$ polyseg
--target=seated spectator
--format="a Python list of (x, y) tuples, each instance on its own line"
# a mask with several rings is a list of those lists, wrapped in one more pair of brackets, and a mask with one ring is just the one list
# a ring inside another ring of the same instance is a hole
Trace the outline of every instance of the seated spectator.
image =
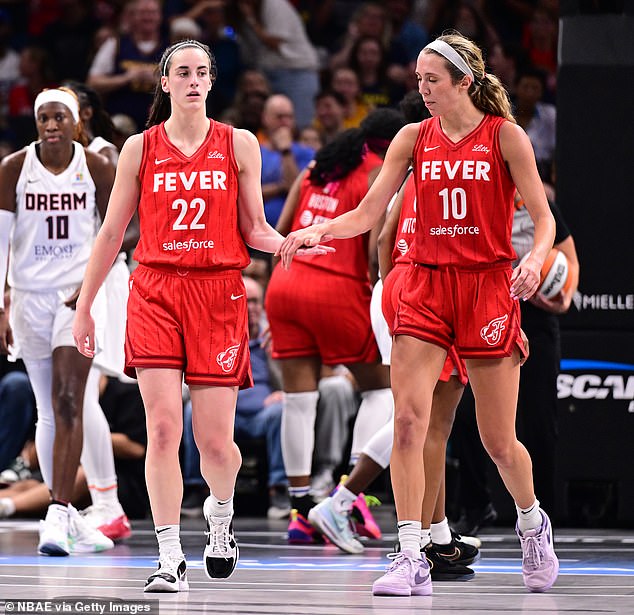
[(346, 106), (344, 117), (344, 128), (354, 128), (359, 127), (362, 121), (373, 108), (363, 100), (359, 78), (356, 72), (350, 68), (346, 67), (340, 67), (333, 71), (331, 82), (331, 89), (341, 94), (345, 98)]
[(167, 39), (161, 34), (161, 7), (158, 0), (132, 0), (131, 7), (129, 33), (108, 38), (98, 50), (89, 71), (87, 83), (104, 97), (106, 108), (110, 114), (125, 113), (131, 117), (139, 128), (144, 128), (158, 77), (156, 68), (163, 52), (167, 45)]
[(314, 126), (308, 126), (301, 130), (298, 139), (298, 143), (304, 146), (312, 149), (316, 152), (323, 146), (323, 142), (321, 136), (319, 132)]
[(497, 76), (501, 81), (512, 99), (515, 94), (515, 86), (518, 72), (524, 69), (529, 63), (526, 51), (518, 44), (496, 41), (489, 50), (487, 61), (489, 70)]
[[(367, 37), (377, 39), (385, 52), (386, 72), (393, 70), (400, 74), (410, 61), (410, 54), (400, 43), (392, 38), (392, 31), (386, 8), (381, 3), (372, 0), (360, 4), (349, 22), (347, 33), (340, 44), (340, 49), (331, 56), (329, 66), (332, 71), (343, 66), (350, 66), (354, 53), (354, 49), (360, 39)], [(421, 50), (417, 49), (416, 55)]]
[(262, 115), (262, 128), (258, 135), (262, 158), (262, 188), (266, 218), (272, 226), (276, 225), (290, 187), (300, 172), (310, 161), (314, 154), (313, 150), (303, 146), (294, 140), (294, 134), (296, 129), (293, 103), (289, 98), (283, 95), (273, 95), (266, 101)]
[(543, 70), (536, 68), (527, 68), (517, 75), (515, 90), (514, 113), (517, 122), (527, 133), (533, 146), (539, 172), (543, 181), (551, 183), (556, 141), (556, 109), (554, 105), (543, 102), (543, 98), (546, 86), (546, 74)]
[(359, 78), (363, 101), (370, 107), (386, 107), (395, 106), (401, 99), (404, 93), (402, 81), (405, 77), (404, 72), (399, 75), (402, 79), (398, 82), (392, 79), (388, 73), (388, 62), (385, 50), (380, 40), (374, 37), (367, 36), (359, 38), (352, 48), (349, 66), (355, 71)]
[[(3, 470), (9, 466), (19, 454), (27, 440), (28, 436), (34, 432), (35, 410), (35, 401), (29, 380), (22, 362), (9, 362), (6, 356), (0, 356), (0, 469)], [(0, 318), (5, 316), (0, 314)]]
[(238, 82), (236, 94), (232, 105), (221, 114), (220, 121), (248, 130), (257, 135), (262, 125), (262, 115), (265, 103), (271, 94), (271, 88), (264, 74), (260, 71), (251, 69), (243, 72)]
[(344, 118), (346, 107), (345, 100), (341, 94), (332, 90), (322, 90), (315, 98), (315, 118), (314, 125), (318, 130), (323, 144), (329, 143), (334, 137), (345, 129), (344, 122)]

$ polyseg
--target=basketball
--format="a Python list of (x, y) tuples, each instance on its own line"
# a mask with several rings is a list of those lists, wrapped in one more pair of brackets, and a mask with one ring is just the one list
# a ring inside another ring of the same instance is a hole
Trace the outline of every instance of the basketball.
[[(568, 262), (565, 254), (556, 248), (552, 248), (545, 260), (541, 270), (539, 291), (545, 298), (550, 299), (554, 297), (563, 290), (567, 290), (571, 283), (568, 273)], [(528, 257), (528, 254), (522, 258), (521, 263)]]

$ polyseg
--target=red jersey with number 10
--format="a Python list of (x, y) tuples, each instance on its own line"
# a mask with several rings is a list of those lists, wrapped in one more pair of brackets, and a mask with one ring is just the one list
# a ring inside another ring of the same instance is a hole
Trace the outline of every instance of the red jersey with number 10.
[(163, 123), (152, 127), (144, 132), (143, 151), (139, 174), (141, 185), (141, 193), (139, 205), (140, 239), (134, 254), (136, 260), (145, 265), (171, 265), (184, 268), (209, 269), (243, 269), (249, 262), (248, 253), (238, 225), (238, 170), (233, 151), (233, 130), (230, 126), (210, 120), (209, 131), (204, 141), (192, 156), (186, 156), (168, 140)]
[(460, 267), (468, 267), (515, 260), (515, 253), (511, 244), (513, 213), (514, 184), (502, 155), (499, 144), (499, 128), (508, 120), (487, 113), (476, 128), (457, 143), (452, 142), (443, 132), (438, 116), (422, 122), (414, 150), (414, 178), (416, 183), (417, 213), (414, 260), (419, 263)]

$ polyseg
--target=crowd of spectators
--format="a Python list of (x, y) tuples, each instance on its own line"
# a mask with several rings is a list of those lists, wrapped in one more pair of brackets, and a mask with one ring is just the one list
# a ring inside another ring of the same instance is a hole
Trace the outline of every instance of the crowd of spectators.
[[(271, 94), (283, 94), (291, 103), (297, 140), (302, 129), (312, 125), (320, 132), (321, 144), (330, 141), (334, 131), (357, 126), (370, 109), (377, 106), (396, 106), (406, 91), (415, 89), (414, 64), (419, 51), (427, 42), (447, 29), (455, 28), (484, 47), (490, 70), (500, 76), (513, 97), (519, 77), (527, 72), (537, 76), (539, 100), (521, 108), (524, 128), (539, 123), (539, 131), (552, 130), (556, 84), (557, 3), (550, 0), (330, 0), (104, 0), (31, 0), (27, 2), (0, 0), (0, 144), (2, 153), (19, 149), (34, 138), (32, 115), (33, 99), (42, 88), (58, 85), (69, 80), (87, 83), (103, 96), (107, 111), (116, 118), (123, 114), (131, 119), (137, 132), (144, 128), (148, 105), (157, 79), (155, 68), (158, 57), (170, 42), (191, 36), (211, 45), (219, 64), (218, 78), (208, 102), (210, 116), (259, 133), (264, 102)], [(539, 163), (547, 180), (552, 159)]]

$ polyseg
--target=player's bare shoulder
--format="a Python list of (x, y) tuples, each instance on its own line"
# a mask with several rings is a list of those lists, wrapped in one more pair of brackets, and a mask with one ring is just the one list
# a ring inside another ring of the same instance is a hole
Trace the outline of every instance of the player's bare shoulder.
[(4, 195), (11, 195), (14, 199), (16, 185), (24, 164), (27, 152), (27, 148), (25, 147), (4, 157), (0, 163), (0, 192)]
[(530, 139), (522, 127), (511, 121), (506, 121), (501, 124), (499, 131), (499, 144), (503, 157), (507, 162), (517, 156), (528, 155), (534, 156)]
[(113, 175), (115, 167), (111, 161), (105, 156), (99, 153), (85, 149), (86, 163), (91, 175), (93, 178), (107, 175)]
[(245, 129), (233, 128), (233, 148), (239, 172), (243, 170), (250, 164), (261, 164), (259, 144), (257, 139), (253, 133)]

